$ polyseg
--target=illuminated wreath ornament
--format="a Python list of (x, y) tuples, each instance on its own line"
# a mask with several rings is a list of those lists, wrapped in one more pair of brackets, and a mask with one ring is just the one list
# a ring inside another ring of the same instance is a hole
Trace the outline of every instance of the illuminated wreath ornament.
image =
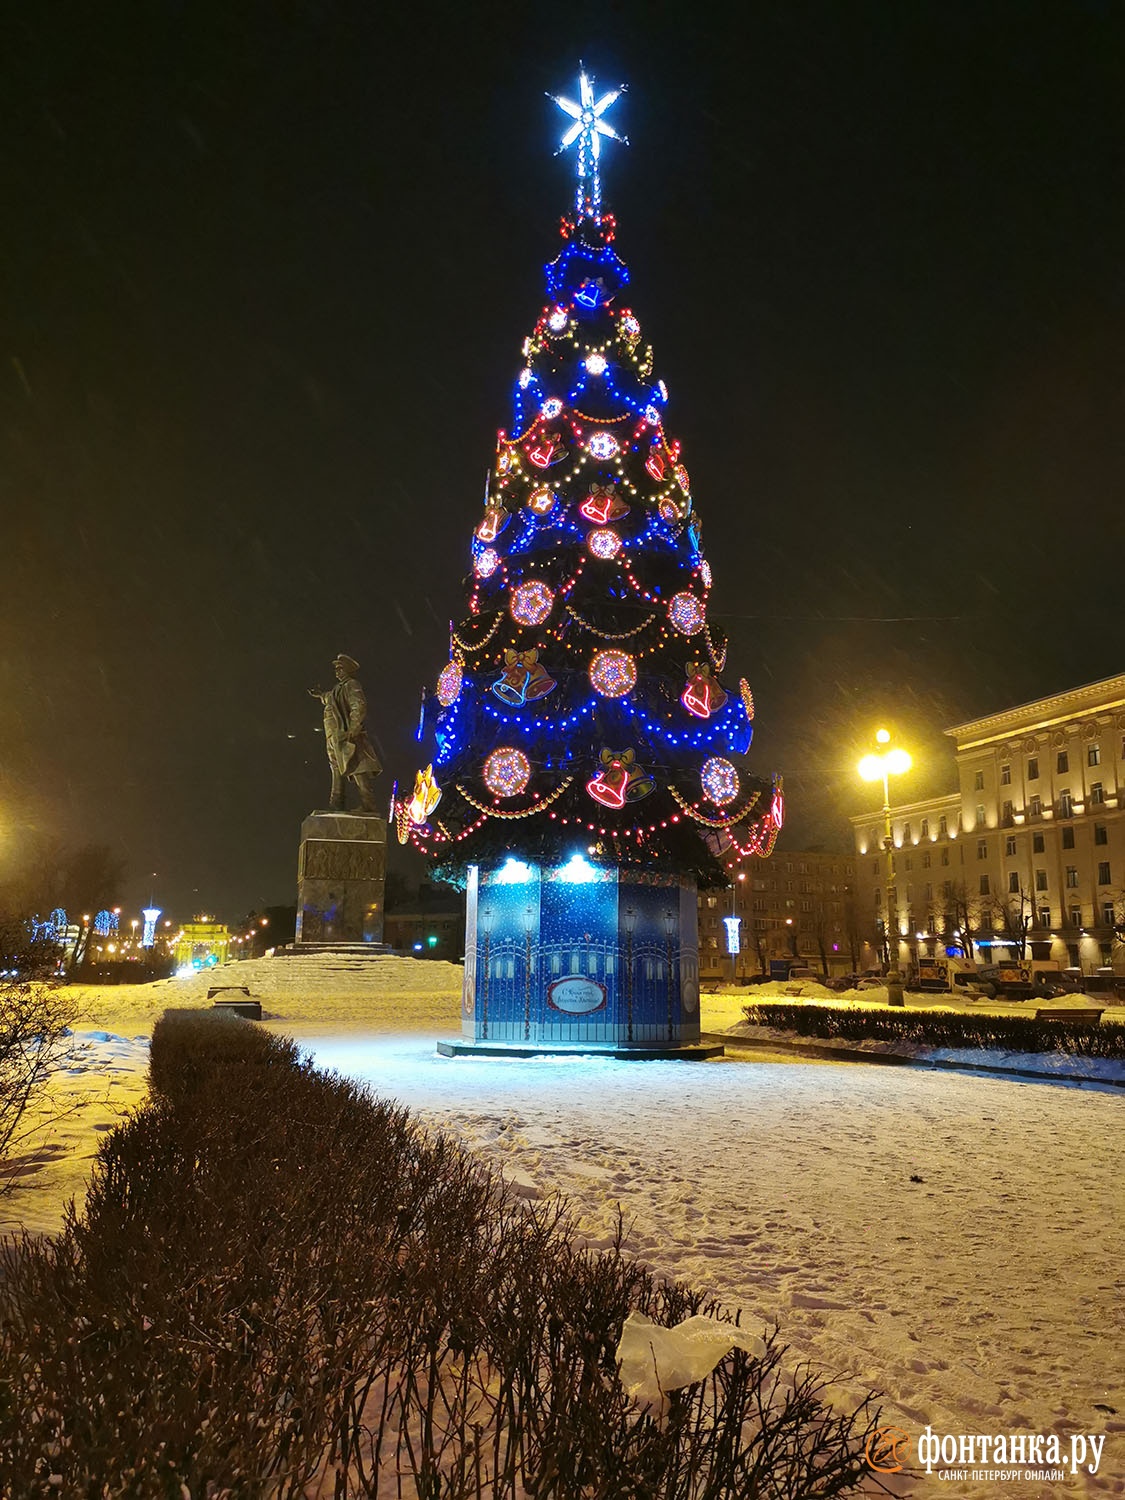
[(707, 718), (721, 709), (726, 701), (727, 695), (713, 676), (710, 662), (693, 661), (686, 664), (688, 683), (681, 697), (682, 704), (696, 717)]
[(629, 653), (615, 649), (606, 649), (595, 652), (590, 662), (589, 677), (591, 684), (597, 692), (606, 697), (616, 698), (626, 695), (636, 685), (637, 673), (634, 659)]
[(616, 809), (622, 807), (626, 801), (637, 801), (651, 793), (656, 785), (654, 778), (635, 762), (635, 750), (617, 751), (603, 748), (601, 755), (601, 768), (586, 785), (587, 793), (600, 805)]
[(520, 795), (527, 787), (531, 773), (530, 761), (523, 752), (513, 747), (503, 747), (492, 752), (486, 760), (483, 771), (483, 779), (490, 792), (500, 798), (508, 798)]
[(538, 580), (530, 580), (511, 589), (509, 608), (510, 615), (518, 624), (530, 627), (542, 624), (550, 614), (554, 603), (554, 594), (546, 584)]
[(414, 790), (407, 804), (407, 808), (411, 821), (416, 825), (424, 823), (440, 802), (442, 794), (433, 776), (433, 767), (431, 762), (425, 769), (417, 771)]
[(668, 611), (670, 623), (677, 631), (686, 636), (694, 635), (704, 628), (705, 614), (703, 606), (693, 593), (685, 591), (675, 594), (670, 601)]
[(705, 794), (716, 806), (723, 807), (735, 800), (740, 790), (740, 781), (736, 768), (730, 761), (720, 757), (712, 757), (703, 763), (700, 773), (700, 783)]
[(493, 694), (508, 705), (517, 707), (545, 696), (557, 686), (556, 681), (550, 677), (538, 659), (537, 649), (520, 652), (508, 648), (504, 654), (504, 668), (500, 677), (492, 686)]
[(452, 658), (439, 674), (436, 691), (439, 703), (444, 707), (450, 707), (459, 697), (463, 683), (463, 669), (460, 662)]

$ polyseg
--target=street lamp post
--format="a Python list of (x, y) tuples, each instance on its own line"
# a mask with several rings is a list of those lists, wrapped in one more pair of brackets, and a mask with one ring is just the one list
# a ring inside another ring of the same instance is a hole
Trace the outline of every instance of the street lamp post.
[[(887, 969), (888, 1003), (893, 1006), (904, 1006), (903, 981), (899, 969), (899, 931), (893, 836), (889, 790), (889, 777), (894, 774), (901, 774), (911, 769), (912, 759), (906, 751), (898, 748), (885, 748), (881, 754), (871, 754), (862, 758), (858, 765), (858, 771), (863, 780), (883, 782), (884, 847), (886, 858), (886, 905), (884, 923)], [(878, 729), (875, 737), (879, 746), (888, 747), (891, 736), (887, 729)]]

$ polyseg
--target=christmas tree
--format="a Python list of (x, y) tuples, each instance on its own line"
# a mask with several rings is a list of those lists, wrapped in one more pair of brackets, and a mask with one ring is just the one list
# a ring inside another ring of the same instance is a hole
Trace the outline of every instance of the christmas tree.
[(547, 302), (523, 348), (510, 431), (500, 431), (482, 513), (473, 532), (465, 617), (451, 629), (450, 654), (424, 719), (435, 743), (431, 762), (396, 808), (399, 836), (429, 853), (440, 877), (458, 880), (466, 869), (512, 853), (546, 863), (580, 850), (595, 861), (693, 874), (701, 888), (726, 883), (722, 854), (769, 854), (781, 820), (781, 793), (746, 771), (755, 707), (747, 681), (727, 686), (725, 635), (707, 618), (712, 572), (701, 546), (702, 528), (679, 443), (664, 428), (668, 394), (637, 316), (626, 301), (629, 272), (614, 248), (615, 219), (602, 211), (597, 159), (600, 136), (616, 136), (603, 117), (619, 90), (597, 99), (583, 74), (581, 105), (557, 100), (576, 119), (563, 144), (579, 146), (576, 212), (562, 222), (563, 249), (546, 270)]

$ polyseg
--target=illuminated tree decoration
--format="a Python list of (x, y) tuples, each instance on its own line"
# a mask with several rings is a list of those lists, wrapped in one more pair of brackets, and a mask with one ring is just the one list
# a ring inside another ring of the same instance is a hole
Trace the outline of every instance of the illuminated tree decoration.
[(104, 909), (96, 913), (93, 924), (94, 933), (99, 936), (106, 937), (110, 935), (118, 929), (118, 921), (117, 914), (110, 910)]
[(614, 558), (621, 551), (622, 543), (620, 536), (610, 528), (589, 533), (587, 540), (587, 546), (592, 555), (600, 559), (607, 560)]
[(647, 405), (644, 410), (644, 416), (647, 423), (652, 426), (659, 426), (661, 419), (658, 410), (652, 405)]
[(526, 389), (530, 383), (532, 377), (532, 373), (530, 369), (526, 367), (520, 371), (518, 378), (518, 383), (521, 389)]
[(741, 678), (739, 684), (740, 694), (748, 720), (753, 722), (755, 714), (755, 706), (753, 694), (746, 678)]
[(599, 351), (591, 354), (586, 358), (585, 367), (588, 373), (594, 376), (599, 376), (603, 374), (607, 367), (607, 360)]
[(512, 798), (524, 792), (530, 780), (531, 766), (527, 756), (517, 748), (505, 747), (493, 751), (484, 763), (483, 778), (486, 786), (497, 798)]
[(712, 676), (711, 664), (695, 661), (687, 664), (688, 685), (681, 696), (681, 702), (695, 717), (708, 718), (722, 708), (727, 698), (726, 693)]
[(553, 690), (557, 684), (538, 660), (538, 651), (534, 649), (522, 652), (509, 649), (504, 653), (504, 667), (500, 677), (492, 686), (493, 694), (508, 705), (517, 707), (545, 696)]
[(780, 830), (784, 820), (784, 797), (780, 785), (775, 786), (771, 802), (770, 818), (775, 829)]
[(527, 456), (532, 464), (541, 469), (547, 468), (561, 461), (566, 456), (567, 450), (559, 438), (550, 434), (542, 434), (528, 450)]
[(702, 559), (700, 563), (700, 576), (705, 588), (710, 589), (712, 586), (713, 578), (711, 566), (707, 560)]
[(653, 447), (646, 460), (645, 468), (650, 477), (659, 482), (663, 480), (666, 470), (666, 460), (658, 448)]
[(141, 944), (142, 948), (153, 948), (155, 941), (155, 926), (161, 915), (161, 909), (151, 907), (142, 910), (141, 914), (143, 922)]
[(532, 492), (528, 499), (528, 508), (535, 514), (539, 516), (546, 516), (553, 510), (558, 498), (554, 491), (545, 486), (541, 486)]
[(676, 466), (674, 472), (677, 483), (686, 496), (690, 493), (690, 485), (688, 472), (682, 464)]
[(599, 431), (592, 436), (587, 444), (588, 450), (594, 458), (604, 461), (612, 459), (618, 454), (620, 446), (616, 438), (608, 432)]
[(626, 311), (621, 314), (620, 323), (621, 330), (627, 341), (634, 345), (639, 339), (641, 335), (641, 324), (633, 313)]
[(417, 825), (425, 823), (440, 801), (442, 794), (434, 779), (432, 763), (417, 772), (414, 790), (407, 804), (408, 813), (412, 822)]
[(500, 556), (493, 548), (485, 548), (474, 559), (474, 570), (478, 577), (486, 578), (490, 577), (500, 565)]
[(704, 762), (700, 774), (700, 781), (705, 795), (718, 806), (722, 807), (735, 800), (740, 790), (740, 780), (736, 769), (730, 761), (720, 757), (712, 757)]
[(436, 693), (439, 703), (444, 707), (448, 707), (456, 701), (461, 692), (463, 681), (463, 670), (460, 662), (452, 658), (442, 670), (438, 678)]
[(548, 586), (539, 580), (532, 580), (516, 586), (511, 592), (509, 609), (511, 616), (518, 624), (528, 627), (541, 625), (550, 615), (554, 602), (554, 594)]
[(540, 410), (543, 416), (549, 420), (553, 420), (561, 414), (564, 408), (564, 403), (560, 398), (554, 397), (550, 397), (542, 403)]
[(579, 508), (580, 513), (587, 519), (599, 524), (619, 520), (629, 513), (631, 507), (618, 496), (615, 484), (611, 482), (603, 485), (596, 484), (591, 486), (588, 496)]
[(636, 684), (637, 672), (634, 658), (628, 653), (618, 649), (605, 649), (596, 652), (592, 658), (589, 669), (590, 682), (596, 691), (603, 696), (611, 698), (622, 697), (631, 691)]
[(600, 805), (610, 808), (620, 808), (626, 803), (640, 800), (655, 790), (656, 780), (641, 766), (637, 764), (634, 750), (619, 751), (603, 748), (600, 758), (600, 768), (586, 785), (587, 794)]
[(479, 540), (487, 544), (493, 542), (496, 538), (509, 524), (511, 517), (508, 511), (502, 506), (490, 506), (486, 509), (484, 517), (477, 527), (475, 533)]
[(675, 629), (685, 636), (694, 635), (702, 629), (705, 622), (705, 613), (702, 605), (694, 595), (687, 591), (675, 594), (670, 601), (668, 610), (670, 622)]
[(569, 315), (566, 309), (561, 307), (555, 307), (548, 316), (547, 325), (550, 331), (557, 335), (566, 330), (569, 322)]
[(668, 496), (664, 496), (658, 504), (658, 513), (663, 520), (671, 526), (683, 520), (684, 513), (682, 504)]

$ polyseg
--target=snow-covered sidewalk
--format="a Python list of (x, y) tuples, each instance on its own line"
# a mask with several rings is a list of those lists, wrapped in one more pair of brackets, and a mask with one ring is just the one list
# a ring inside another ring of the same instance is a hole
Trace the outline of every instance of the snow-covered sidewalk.
[[(902, 1493), (1011, 1496), (1125, 1494), (1125, 1389), (1120, 1352), (1122, 1180), (1121, 1100), (1118, 1091), (770, 1055), (690, 1065), (545, 1058), (521, 1062), (437, 1057), (433, 1042), (458, 1030), (459, 971), (451, 966), (390, 959), (356, 965), (263, 960), (222, 971), (209, 982), (246, 983), (263, 1001), (270, 1028), (294, 1034), (322, 1065), (367, 1080), (378, 1094), (407, 1103), (427, 1124), (453, 1132), (529, 1196), (565, 1192), (590, 1243), (608, 1243), (619, 1207), (628, 1226), (627, 1247), (658, 1269), (743, 1308), (748, 1329), (779, 1320), (794, 1363), (805, 1358), (835, 1375), (840, 1401), (874, 1388), (886, 1392), (885, 1420), (917, 1433), (1107, 1433), (1099, 1474), (1057, 1484), (894, 1482)], [(125, 1041), (89, 1042), (91, 1056), (127, 1073), (89, 1074), (121, 1102), (142, 1096), (145, 1034), (166, 1004), (205, 1003), (206, 984), (192, 981), (103, 993), (91, 1009), (100, 1029)], [(62, 1180), (47, 1170), (0, 1210), (52, 1228), (49, 1198)], [(704, 998), (703, 1025), (712, 1031), (740, 1023), (747, 991)]]

